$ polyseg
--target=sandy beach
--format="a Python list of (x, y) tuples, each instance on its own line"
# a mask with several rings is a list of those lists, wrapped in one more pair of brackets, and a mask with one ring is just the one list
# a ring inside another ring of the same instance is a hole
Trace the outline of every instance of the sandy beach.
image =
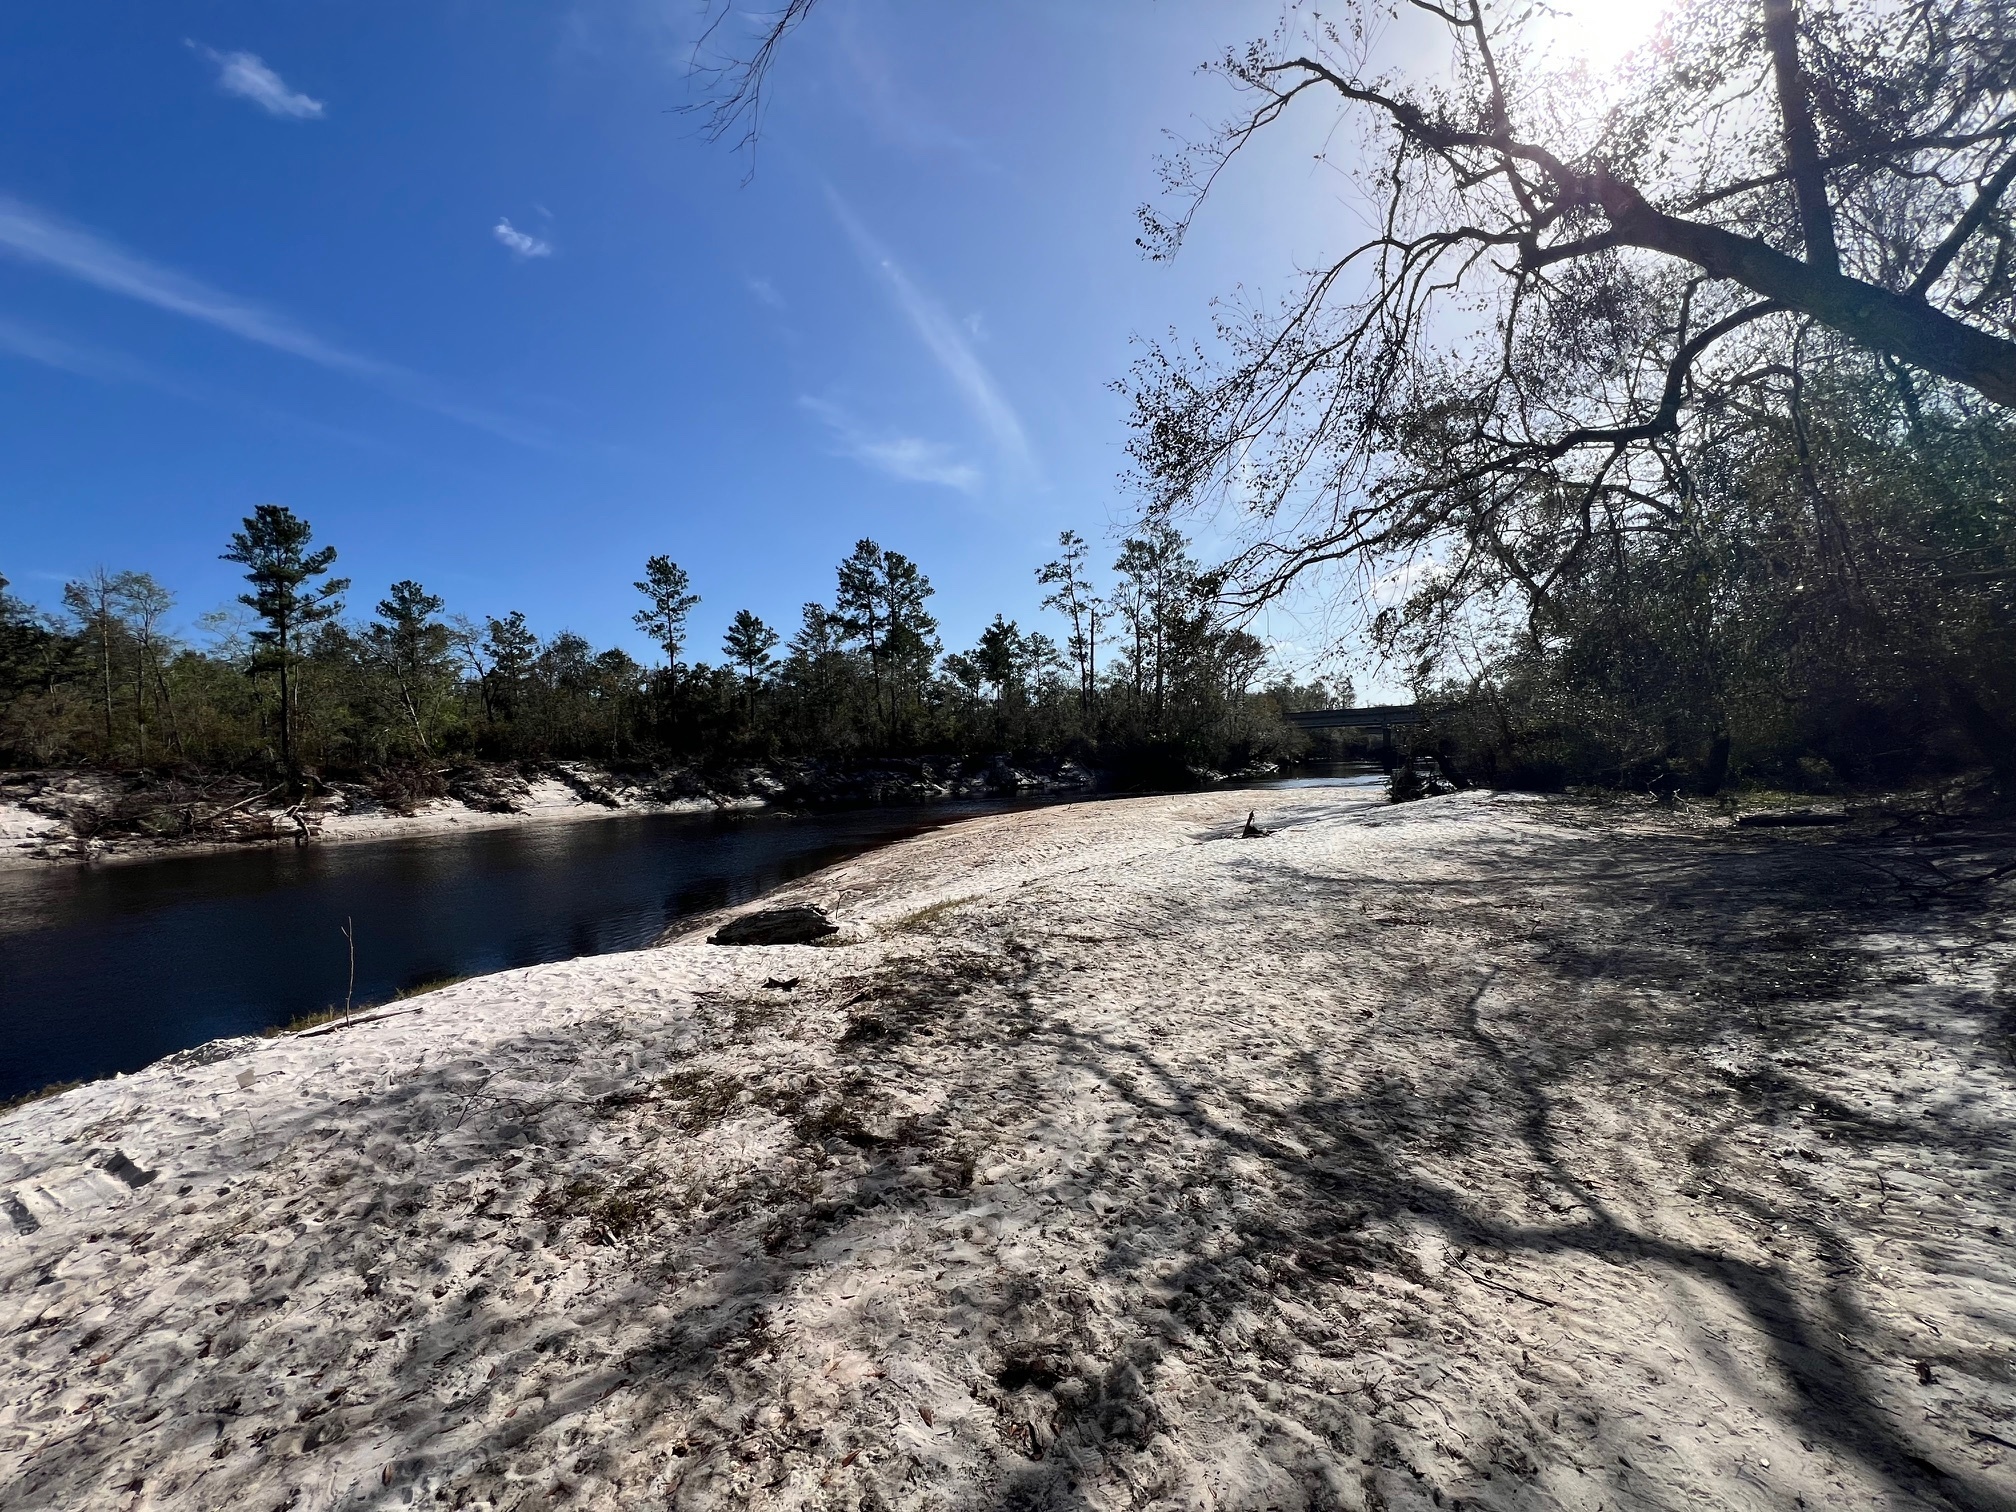
[[(0, 798), (0, 867), (46, 865), (51, 863), (144, 861), (169, 852), (185, 854), (244, 848), (248, 844), (338, 843), (447, 834), (552, 822), (590, 820), (647, 813), (695, 813), (764, 806), (762, 797), (660, 800), (618, 787), (604, 803), (583, 796), (579, 789), (549, 778), (526, 782), (512, 812), (485, 810), (451, 797), (427, 800), (404, 812), (374, 803), (322, 800), (303, 805), (300, 824), (257, 813), (263, 827), (257, 835), (215, 840), (176, 840), (171, 845), (126, 835), (95, 841), (80, 840), (63, 817)], [(86, 773), (75, 780), (80, 788), (103, 786)]]
[(1091, 792), (1095, 775), (1071, 760), (1043, 760), (1019, 766), (1002, 758), (978, 761), (927, 757), (883, 760), (755, 763), (708, 777), (682, 768), (630, 771), (579, 761), (537, 763), (528, 771), (504, 762), (465, 767), (444, 796), (394, 804), (375, 797), (362, 784), (322, 784), (316, 795), (296, 803), (243, 777), (222, 796), (197, 801), (192, 789), (129, 787), (117, 773), (84, 769), (0, 776), (0, 868), (148, 860), (163, 855), (416, 837), (614, 817), (713, 813), (771, 806), (908, 802)]
[[(483, 1507), (880, 1508), (1991, 1508), (2016, 1506), (2016, 954), (2006, 910), (1887, 842), (1706, 826), (1644, 810), (1468, 793), (1392, 809), (1348, 789), (1125, 800), (994, 815), (918, 837), (801, 881), (775, 897), (827, 906), (843, 932), (825, 947), (712, 948), (704, 922), (655, 948), (482, 977), (349, 1025), (278, 1040), (223, 1041), (0, 1117), (0, 1504), (10, 1509)], [(1237, 838), (1254, 803), (1266, 836)]]

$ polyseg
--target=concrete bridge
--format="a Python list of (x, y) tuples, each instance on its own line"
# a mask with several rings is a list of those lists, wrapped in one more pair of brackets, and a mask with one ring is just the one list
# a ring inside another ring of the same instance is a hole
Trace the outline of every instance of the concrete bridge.
[(1352, 708), (1295, 711), (1284, 714), (1284, 721), (1292, 727), (1307, 731), (1348, 730), (1377, 731), (1381, 738), (1381, 761), (1387, 772), (1392, 770), (1396, 760), (1394, 733), (1395, 729), (1414, 726), (1421, 722), (1418, 705), (1380, 705)]
[(1283, 714), (1284, 721), (1291, 726), (1303, 730), (1360, 729), (1379, 730), (1388, 734), (1396, 727), (1411, 726), (1422, 722), (1417, 704), (1403, 705), (1385, 705), (1337, 709), (1296, 711)]

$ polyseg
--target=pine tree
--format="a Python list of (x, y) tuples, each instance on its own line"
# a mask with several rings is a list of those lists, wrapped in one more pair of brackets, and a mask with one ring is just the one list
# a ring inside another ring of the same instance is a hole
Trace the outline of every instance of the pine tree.
[(127, 629), (134, 646), (133, 684), (137, 757), (143, 765), (147, 758), (148, 704), (147, 687), (151, 671), (157, 699), (168, 719), (171, 745), (180, 753), (180, 734), (176, 723), (173, 699), (163, 669), (164, 652), (174, 649), (160, 627), (175, 603), (175, 595), (145, 572), (122, 573), (121, 593)]
[(1120, 608), (1132, 642), (1133, 680), (1137, 699), (1146, 691), (1150, 696), (1152, 716), (1159, 726), (1166, 711), (1170, 684), (1176, 670), (1177, 651), (1190, 635), (1206, 585), (1195, 561), (1188, 554), (1188, 543), (1164, 513), (1156, 512), (1144, 519), (1137, 534), (1125, 540), (1114, 568), (1121, 576)]
[(437, 617), (445, 605), (442, 598), (427, 593), (417, 581), (405, 580), (393, 584), (386, 599), (376, 605), (378, 620), (368, 627), (364, 637), (373, 657), (391, 678), (395, 693), (423, 757), (431, 753), (421, 705), (430, 701), (430, 690), (447, 676), (451, 633)]
[(1010, 687), (1018, 682), (1021, 663), (1021, 636), (1017, 625), (997, 613), (992, 622), (982, 632), (971, 658), (983, 681), (993, 687), (997, 704), (1004, 699)]
[(857, 542), (853, 554), (839, 565), (833, 625), (845, 639), (863, 644), (869, 660), (876, 721), (883, 721), (884, 663), (884, 643), (888, 628), (888, 615), (882, 583), (880, 547), (872, 539), (864, 538)]
[(663, 554), (650, 557), (646, 564), (646, 578), (633, 584), (649, 600), (649, 606), (633, 615), (633, 622), (663, 648), (668, 668), (677, 666), (679, 654), (685, 641), (687, 616), (700, 601), (699, 595), (691, 593), (688, 574)]
[(293, 746), (294, 692), (291, 675), (308, 631), (342, 612), (341, 594), (350, 587), (349, 579), (331, 579), (311, 587), (312, 580), (325, 577), (337, 554), (332, 546), (309, 552), (312, 528), (283, 505), (259, 505), (230, 539), (230, 548), (220, 558), (243, 565), (253, 590), (238, 599), (257, 614), (264, 625), (250, 632), (256, 647), (252, 669), (278, 672), (280, 755), (282, 767), (291, 775), (296, 771)]
[(779, 642), (780, 636), (751, 611), (743, 609), (737, 611), (724, 637), (723, 646), (724, 654), (743, 671), (746, 695), (752, 700), (760, 675), (775, 664), (771, 654)]
[(935, 593), (928, 580), (908, 557), (863, 538), (839, 569), (835, 619), (844, 636), (862, 643), (868, 653), (877, 715), (890, 739), (895, 738), (905, 691), (914, 691), (928, 675), (938, 653), (937, 622), (924, 608), (924, 601)]
[(1058, 539), (1062, 555), (1036, 571), (1039, 584), (1054, 588), (1042, 601), (1043, 606), (1068, 615), (1072, 626), (1068, 647), (1079, 674), (1081, 717), (1090, 726), (1097, 686), (1097, 649), (1101, 642), (1100, 621), (1107, 605), (1093, 593), (1084, 571), (1090, 548), (1075, 530), (1064, 530)]
[(517, 714), (525, 682), (532, 674), (539, 652), (539, 643), (521, 611), (513, 610), (503, 619), (489, 617), (481, 650), (490, 662), (489, 671), (481, 678), (486, 714), (493, 722), (513, 720)]

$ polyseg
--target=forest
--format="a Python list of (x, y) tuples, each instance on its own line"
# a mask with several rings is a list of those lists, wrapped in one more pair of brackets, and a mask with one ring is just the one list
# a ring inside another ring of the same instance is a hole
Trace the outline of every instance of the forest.
[[(1430, 715), (1416, 739), (1454, 781), (1550, 789), (1576, 784), (1713, 796), (1738, 783), (1821, 790), (1884, 788), (1976, 769), (2016, 797), (2016, 227), (2007, 196), (2016, 179), (2016, 9), (2003, 0), (1675, 5), (1625, 65), (1600, 75), (1561, 48), (1551, 8), (1402, 0), (1334, 11), (1291, 3), (1275, 30), (1208, 63), (1234, 102), (1211, 130), (1181, 136), (1140, 219), (1144, 253), (1170, 260), (1244, 158), (1308, 140), (1346, 233), (1272, 297), (1241, 285), (1215, 304), (1208, 333), (1145, 341), (1129, 376), (1131, 488), (1146, 521), (1209, 517), (1231, 550), (1212, 572), (1225, 622), (1294, 594), (1328, 600), (1345, 641), (1401, 676)], [(778, 51), (822, 0), (787, 0), (759, 37), (712, 72), (704, 117), (717, 139), (752, 146)], [(1380, 51), (1389, 30), (1412, 24), (1437, 44), (1398, 68)]]
[(1378, 67), (1365, 8), (1333, 18), (1295, 6), (1280, 29), (1216, 63), (1237, 107), (1165, 166), (1170, 195), (1143, 212), (1143, 246), (1169, 258), (1222, 178), (1299, 116), (1334, 132), (1366, 233), (1339, 240), (1284, 299), (1222, 305), (1213, 343), (1152, 345), (1133, 371), (1135, 481), (1150, 511), (1208, 511), (1244, 522), (1222, 580), (1229, 603), (1255, 605), (1321, 581), (1357, 600), (1362, 631), (1432, 706), (1435, 750), (1471, 780), (1546, 788), (1574, 782), (1712, 795), (1739, 781), (1812, 789), (1885, 787), (1982, 768), (2016, 797), (2016, 241), (2007, 194), (2016, 177), (2016, 10), (2002, 0), (1676, 6), (1629, 65), (1599, 79), (1550, 52), (1547, 8), (1412, 2), (1409, 10), (1448, 48), (1448, 71), (1428, 77)]
[[(1442, 32), (1448, 68), (1416, 76), (1377, 65), (1376, 28), (1291, 5), (1279, 29), (1214, 63), (1235, 106), (1162, 166), (1167, 193), (1140, 212), (1147, 255), (1169, 259), (1236, 163), (1309, 115), (1338, 144), (1337, 193), (1369, 230), (1330, 249), (1284, 295), (1227, 297), (1206, 337), (1144, 342), (1126, 380), (1135, 525), (1100, 591), (1076, 534), (1040, 574), (1056, 637), (998, 616), (972, 648), (944, 655), (917, 564), (865, 540), (795, 627), (738, 615), (716, 659), (688, 659), (689, 584), (674, 562), (652, 558), (637, 619), (663, 653), (652, 668), (561, 631), (543, 640), (517, 615), (471, 624), (412, 581), (348, 620), (329, 552), (263, 507), (229, 549), (253, 577), (252, 620), (194, 649), (163, 636), (170, 596), (146, 574), (100, 573), (67, 587), (61, 619), (0, 607), (0, 758), (18, 764), (160, 762), (356, 769), (462, 752), (509, 756), (1043, 750), (1228, 768), (1293, 749), (1277, 713), (1349, 694), (1294, 685), (1244, 627), (1259, 608), (1299, 594), (1330, 601), (1342, 648), (1395, 670), (1432, 716), (1417, 738), (1456, 782), (1716, 794), (1739, 782), (1818, 790), (1893, 786), (1976, 768), (2016, 796), (2016, 229), (2016, 10), (2003, 0), (1678, 6), (1632, 65), (1599, 80), (1550, 53), (1545, 11), (1409, 0), (1390, 9)], [(787, 0), (754, 46), (713, 74), (704, 117), (717, 138), (753, 142), (770, 65), (819, 0)], [(1209, 518), (1228, 555), (1200, 565), (1181, 532), (1187, 518)]]
[(1225, 621), (1216, 580), (1167, 520), (1150, 520), (1122, 542), (1108, 586), (1094, 585), (1089, 543), (1068, 530), (1036, 581), (1061, 633), (1054, 637), (997, 614), (968, 650), (944, 651), (927, 575), (904, 554), (863, 539), (837, 569), (830, 601), (807, 601), (796, 626), (772, 627), (746, 608), (735, 613), (716, 653), (692, 644), (687, 627), (701, 595), (669, 556), (651, 556), (633, 586), (636, 625), (658, 648), (652, 665), (563, 629), (542, 636), (519, 611), (472, 621), (414, 580), (396, 582), (361, 615), (333, 544), (316, 544), (310, 524), (281, 505), (259, 505), (221, 553), (244, 569), (247, 587), (234, 610), (204, 616), (202, 645), (171, 633), (176, 595), (143, 570), (100, 570), (64, 586), (62, 614), (40, 613), (0, 588), (0, 759), (15, 766), (275, 772), (292, 781), (419, 771), (446, 761), (571, 759), (699, 765), (726, 760), (916, 754), (1067, 754), (1106, 769), (1163, 777), (1192, 768), (1233, 769), (1295, 752), (1300, 740), (1279, 720), (1282, 709), (1315, 706), (1350, 692), (1282, 677), (1255, 635)]

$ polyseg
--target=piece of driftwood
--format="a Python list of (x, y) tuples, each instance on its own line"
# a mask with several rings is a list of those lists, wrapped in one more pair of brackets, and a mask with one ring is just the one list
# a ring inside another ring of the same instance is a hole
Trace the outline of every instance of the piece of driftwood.
[(1270, 830), (1257, 826), (1255, 819), (1257, 811), (1249, 811), (1248, 818), (1241, 832), (1241, 838), (1257, 838), (1266, 836), (1272, 833)]
[(838, 932), (838, 926), (832, 923), (824, 911), (814, 905), (803, 904), (757, 911), (738, 917), (707, 938), (708, 943), (727, 946), (758, 946), (814, 943)]
[(194, 805), (191, 805), (191, 827), (214, 824), (227, 816), (280, 792), (285, 785), (281, 784), (242, 799), (201, 818), (195, 818)]
[(1815, 827), (1841, 825), (1849, 822), (1848, 816), (1844, 813), (1804, 809), (1755, 813), (1740, 816), (1736, 821), (1739, 827), (1765, 828), (1770, 827)]

